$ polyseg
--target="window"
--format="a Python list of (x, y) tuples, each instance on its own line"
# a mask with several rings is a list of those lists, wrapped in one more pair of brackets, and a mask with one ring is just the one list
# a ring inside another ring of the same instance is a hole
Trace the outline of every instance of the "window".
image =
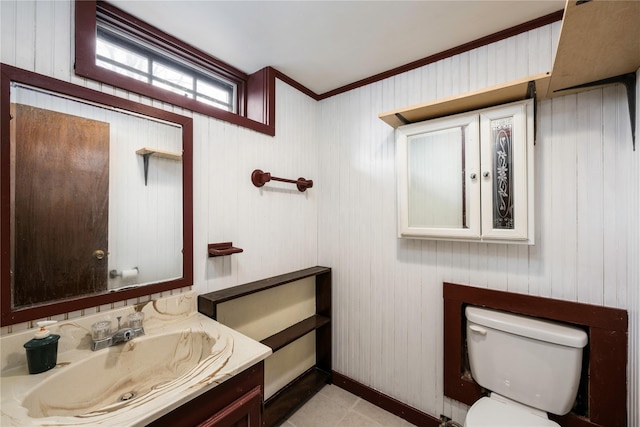
[(76, 1), (75, 6), (75, 71), (77, 75), (158, 100), (273, 136), (275, 132), (275, 77), (277, 72), (268, 66), (251, 74), (247, 74), (118, 9), (110, 4), (100, 1)]
[(98, 20), (96, 44), (96, 64), (101, 67), (185, 96), (231, 112), (236, 112), (236, 101), (237, 84), (227, 80), (211, 72), (189, 63), (159, 49), (149, 46), (142, 41), (129, 35), (118, 34), (117, 30), (111, 28)]

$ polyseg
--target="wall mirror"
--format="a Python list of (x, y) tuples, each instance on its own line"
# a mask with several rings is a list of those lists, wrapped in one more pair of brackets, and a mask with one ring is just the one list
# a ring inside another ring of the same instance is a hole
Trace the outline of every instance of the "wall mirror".
[(192, 285), (192, 119), (183, 116), (2, 64), (1, 125), (1, 266), (2, 325), (18, 323)]

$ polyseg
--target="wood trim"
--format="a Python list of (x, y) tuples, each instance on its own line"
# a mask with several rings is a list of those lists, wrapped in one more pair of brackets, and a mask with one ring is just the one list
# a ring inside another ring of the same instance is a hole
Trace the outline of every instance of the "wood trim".
[(4, 65), (0, 65), (0, 110), (0, 148), (0, 261), (0, 304), (1, 318), (0, 322), (2, 326), (13, 323), (9, 318), (4, 318), (10, 316), (12, 296), (11, 273), (10, 269), (11, 261), (11, 217), (9, 207), (11, 203), (11, 187), (10, 183), (11, 177), (9, 164), (10, 154), (10, 143), (11, 133), (9, 123), (11, 119), (10, 114), (10, 84), (11, 80), (10, 75), (6, 74)]
[(289, 85), (294, 88), (310, 97), (315, 100), (318, 101), (322, 99), (321, 96), (317, 94), (305, 86), (296, 81), (283, 73), (279, 71), (274, 69), (275, 75), (276, 77)]
[[(76, 74), (166, 102), (272, 136), (275, 136), (275, 77), (317, 101), (321, 100), (386, 79), (429, 64), (553, 23), (562, 19), (565, 10), (561, 10), (427, 57), (349, 84), (324, 93), (318, 94), (281, 72), (271, 67), (266, 67), (251, 75), (245, 75), (240, 89), (246, 90), (246, 95), (238, 100), (239, 115), (206, 106), (201, 103), (152, 87), (141, 89), (139, 84), (132, 84), (130, 79), (97, 67), (95, 63), (96, 1), (91, 1), (76, 2), (75, 29), (75, 64)], [(197, 51), (208, 60), (234, 71), (237, 76), (242, 76), (242, 72), (202, 52)], [(193, 50), (193, 48), (166, 34), (167, 39), (178, 47)], [(129, 18), (138, 25), (154, 28), (133, 17)], [(109, 9), (118, 10), (123, 16), (127, 14), (108, 4)]]
[(447, 50), (404, 65), (375, 75), (355, 82), (330, 91), (317, 96), (316, 100), (321, 100), (367, 85), (383, 80), (444, 59), (478, 48), (489, 44), (494, 43), (543, 26), (562, 20), (564, 10), (558, 11), (513, 27), (492, 34)]
[[(251, 82), (252, 77), (200, 51), (111, 5), (101, 2), (99, 8), (107, 10), (112, 14), (122, 17), (133, 24), (149, 37), (156, 37), (167, 42), (177, 52), (187, 52), (192, 55), (206, 68), (216, 70), (238, 84), (238, 114), (222, 110), (203, 103), (108, 70), (95, 64), (95, 45), (97, 1), (75, 1), (75, 73), (80, 76), (178, 106), (194, 112), (218, 119), (271, 136), (275, 136), (275, 96), (274, 73), (268, 71), (268, 81), (262, 81), (260, 76), (249, 91), (247, 85)], [(244, 115), (248, 105), (266, 105), (266, 113), (257, 113), (253, 110), (252, 115), (258, 117), (263, 114), (263, 120), (255, 120)]]
[[(316, 330), (316, 364), (318, 368), (328, 373), (332, 372), (332, 328), (331, 324), (326, 324)], [(316, 314), (325, 318), (332, 319), (332, 274), (318, 274), (316, 277)]]
[(208, 419), (197, 425), (197, 427), (235, 427), (243, 425), (254, 426), (262, 426), (260, 410), (262, 403), (262, 389), (257, 385), (256, 387), (244, 395), (239, 399), (212, 416)]
[(588, 381), (588, 418), (571, 413), (561, 417), (550, 416), (564, 427), (594, 427), (599, 426), (626, 427), (627, 405), (626, 372), (627, 365), (628, 327), (628, 315), (625, 310), (492, 290), (444, 282), (443, 286), (444, 308), (444, 388), (445, 396), (455, 399), (470, 406), (483, 395), (481, 389), (466, 372), (464, 343), (465, 341), (464, 306), (470, 304), (571, 323), (585, 328), (589, 335), (589, 365), (586, 373)]
[[(216, 305), (226, 301), (255, 293), (309, 277), (316, 276), (331, 272), (330, 268), (318, 266), (260, 280), (210, 293), (204, 294), (198, 296), (198, 311), (214, 319), (217, 319), (217, 314)], [(318, 312), (320, 314), (327, 314)]]
[[(0, 64), (1, 84), (2, 90), (1, 103), (3, 117), (1, 121), (2, 137), (1, 149), (2, 155), (2, 217), (0, 223), (2, 227), (1, 260), (1, 322), (2, 326), (23, 322), (110, 303), (139, 297), (193, 285), (193, 176), (192, 171), (193, 157), (193, 118), (187, 117), (105, 93), (4, 64)], [(10, 179), (8, 163), (9, 159), (9, 98), (11, 81), (22, 83), (77, 98), (91, 101), (150, 116), (181, 125), (183, 130), (183, 245), (183, 278), (116, 292), (68, 299), (38, 306), (12, 311), (10, 264), (10, 217), (9, 212)]]
[(259, 398), (263, 400), (264, 378), (264, 360), (242, 372), (235, 375), (199, 396), (185, 403), (181, 406), (148, 424), (148, 427), (183, 426), (194, 426), (208, 419), (211, 415), (223, 410), (233, 404), (241, 396), (255, 393), (255, 389), (259, 389)]
[(417, 426), (428, 427), (440, 427), (440, 419), (434, 417), (399, 401), (370, 387), (356, 381), (340, 373), (333, 371), (332, 375), (333, 379), (333, 384), (391, 413)]
[(445, 300), (463, 301), (469, 304), (481, 305), (538, 317), (543, 317), (560, 321), (601, 328), (614, 331), (627, 331), (628, 316), (625, 310), (574, 302), (487, 289), (449, 283), (444, 283), (443, 291)]
[(627, 348), (628, 343), (627, 331), (611, 330), (595, 327), (590, 327), (590, 334), (591, 346), (589, 375), (591, 395), (589, 400), (590, 408), (590, 418), (594, 423), (605, 426), (626, 426), (626, 403), (627, 399), (626, 390)]
[[(266, 67), (249, 76), (247, 81), (246, 104), (246, 118), (262, 123), (270, 123), (275, 124), (275, 79), (276, 73), (274, 69), (270, 67)], [(275, 133), (275, 125), (274, 127), (274, 135)]]

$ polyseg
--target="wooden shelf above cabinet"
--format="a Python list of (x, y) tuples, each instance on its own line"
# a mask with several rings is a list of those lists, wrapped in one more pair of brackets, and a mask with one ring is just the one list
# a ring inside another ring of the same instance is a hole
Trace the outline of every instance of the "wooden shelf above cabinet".
[(536, 81), (536, 100), (566, 95), (605, 84), (622, 83), (627, 89), (632, 136), (635, 149), (635, 73), (640, 67), (640, 1), (577, 0), (567, 0), (555, 58), (551, 72), (546, 73), (427, 103), (404, 108), (380, 114), (380, 118), (394, 128), (407, 124), (525, 99), (530, 94), (529, 82)]
[(569, 94), (565, 89), (594, 82), (629, 73), (635, 73), (640, 67), (640, 1), (615, 1), (595, 0), (577, 4), (576, 0), (571, 0), (566, 3), (549, 89), (548, 97)]
[(405, 124), (422, 121), (492, 106), (525, 99), (533, 95), (530, 88), (531, 82), (535, 83), (535, 91), (538, 99), (543, 98), (547, 91), (550, 78), (549, 72), (525, 78), (467, 93), (413, 106), (395, 110), (380, 114), (379, 118), (395, 128)]

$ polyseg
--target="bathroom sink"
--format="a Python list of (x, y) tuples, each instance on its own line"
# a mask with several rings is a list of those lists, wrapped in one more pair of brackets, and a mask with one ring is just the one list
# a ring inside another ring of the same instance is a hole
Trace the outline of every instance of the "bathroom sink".
[(28, 411), (29, 417), (36, 418), (59, 416), (91, 417), (101, 413), (109, 413), (130, 405), (138, 405), (153, 398), (156, 393), (178, 386), (183, 382), (188, 381), (191, 371), (200, 371), (195, 367), (202, 367), (212, 355), (212, 349), (216, 343), (216, 339), (203, 331), (193, 331), (189, 329), (150, 336), (140, 337), (126, 343), (94, 352), (86, 359), (66, 365), (61, 362), (57, 368), (58, 372), (46, 379), (31, 390), (22, 402), (22, 406)]
[[(0, 427), (21, 427), (25, 426), (56, 427), (143, 427), (174, 411), (271, 355), (270, 348), (197, 312), (197, 292), (189, 291), (138, 304), (135, 308), (126, 306), (60, 322), (52, 326), (51, 332), (60, 335), (57, 364), (53, 369), (37, 374), (29, 374), (25, 352), (24, 343), (32, 339), (34, 331), (28, 330), (13, 333), (0, 337)], [(129, 341), (92, 352), (92, 327), (96, 322), (120, 317), (126, 319), (132, 312), (145, 313), (144, 334)]]

